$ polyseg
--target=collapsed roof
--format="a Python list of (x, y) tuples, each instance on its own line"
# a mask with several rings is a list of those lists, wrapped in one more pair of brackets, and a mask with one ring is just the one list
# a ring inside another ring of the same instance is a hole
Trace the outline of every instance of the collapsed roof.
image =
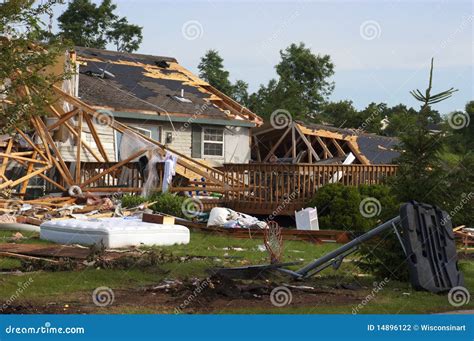
[(136, 112), (154, 115), (187, 116), (192, 117), (198, 115), (203, 118), (210, 118), (230, 120), (242, 120), (251, 122), (258, 126), (264, 123), (260, 117), (216, 89), (183, 67), (173, 58), (139, 54), (135, 54), (80, 47), (76, 47), (77, 60), (79, 64), (79, 98), (96, 109), (101, 108), (121, 112)]
[(345, 129), (319, 124), (310, 124), (299, 121), (293, 121), (282, 127), (275, 124), (268, 123), (252, 130), (253, 141), (252, 146), (252, 159), (262, 162), (270, 161), (296, 163), (340, 163), (351, 153), (356, 157), (355, 163), (364, 164), (391, 164), (401, 154), (395, 149), (399, 142), (397, 138), (381, 136), (362, 132), (352, 129)]

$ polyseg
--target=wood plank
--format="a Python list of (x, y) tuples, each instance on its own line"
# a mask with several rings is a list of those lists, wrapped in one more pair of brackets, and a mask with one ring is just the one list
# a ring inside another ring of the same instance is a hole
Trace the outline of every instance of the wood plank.
[(332, 153), (329, 150), (327, 146), (324, 142), (320, 137), (316, 135), (315, 137), (317, 142), (320, 144), (323, 149), (326, 156), (326, 158), (332, 158), (334, 157)]
[(77, 128), (76, 150), (77, 148), (76, 153), (75, 178), (76, 184), (82, 183), (81, 182), (81, 160), (82, 138), (82, 121), (83, 123), (82, 116), (83, 118), (82, 112), (79, 112), (77, 116), (78, 122)]
[(301, 137), (303, 141), (306, 145), (308, 149), (316, 160), (319, 161), (320, 159), (319, 155), (317, 154), (311, 144), (303, 133), (298, 125), (299, 124), (295, 124), (296, 131), (298, 132)]
[(132, 155), (128, 158), (117, 163), (113, 166), (107, 169), (93, 177), (88, 179), (88, 180), (79, 185), (82, 188), (89, 185), (90, 184), (104, 176), (110, 173), (126, 164), (132, 160), (140, 156), (145, 153), (148, 149), (142, 149)]
[(266, 162), (269, 160), (276, 150), (280, 145), (284, 139), (288, 134), (291, 130), (292, 128), (290, 125), (281, 136), (278, 140), (277, 142), (271, 149), (268, 153), (268, 155), (264, 158), (264, 162)]

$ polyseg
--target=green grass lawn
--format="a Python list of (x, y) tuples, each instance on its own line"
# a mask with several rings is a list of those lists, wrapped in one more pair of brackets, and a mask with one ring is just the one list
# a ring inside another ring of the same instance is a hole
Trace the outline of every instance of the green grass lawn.
[[(237, 266), (268, 263), (267, 252), (263, 252), (258, 248), (263, 244), (261, 240), (239, 239), (222, 236), (192, 232), (191, 243), (187, 245), (147, 248), (173, 255), (176, 260), (155, 267), (141, 268), (132, 267), (125, 270), (115, 270), (90, 267), (84, 270), (51, 272), (41, 271), (5, 274), (0, 275), (0, 300), (5, 301), (14, 295), (21, 283), (30, 280), (30, 284), (15, 301), (16, 303), (45, 304), (52, 302), (68, 302), (82, 296), (89, 296), (96, 287), (107, 286), (114, 290), (143, 288), (158, 284), (166, 279), (175, 279), (204, 278), (208, 276), (207, 268), (226, 266)], [(446, 295), (438, 295), (412, 290), (408, 283), (389, 281), (387, 286), (357, 312), (362, 313), (424, 313), (457, 310), (448, 303)], [(349, 257), (337, 271), (331, 268), (325, 270), (317, 276), (301, 284), (322, 288), (335, 288), (341, 284), (357, 284), (358, 289), (353, 291), (362, 298), (369, 294), (376, 279), (366, 274), (362, 274)], [(344, 313), (351, 314), (355, 303), (349, 304), (322, 304), (314, 306), (288, 306), (281, 308), (264, 306), (260, 307), (230, 307), (221, 311), (225, 313)], [(285, 243), (285, 254), (284, 261), (300, 261), (304, 264), (336, 248), (338, 244), (328, 244), (316, 245), (305, 242), (289, 241)], [(460, 261), (466, 280), (466, 286), (470, 292), (474, 292), (474, 261)], [(113, 312), (122, 313), (148, 313), (157, 311), (145, 306), (136, 306), (132, 305), (120, 308), (115, 307)], [(7, 258), (0, 258), (0, 271), (20, 269), (21, 261)], [(27, 238), (18, 242), (22, 243), (40, 243), (37, 233), (22, 233)], [(5, 242), (12, 236), (13, 232), (0, 231), (0, 242)], [(474, 309), (473, 302), (458, 309)], [(281, 281), (288, 283), (287, 278)]]

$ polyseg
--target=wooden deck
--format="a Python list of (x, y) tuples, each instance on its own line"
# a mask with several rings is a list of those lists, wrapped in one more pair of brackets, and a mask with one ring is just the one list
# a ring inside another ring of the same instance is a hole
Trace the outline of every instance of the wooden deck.
[(311, 199), (319, 188), (329, 183), (339, 183), (349, 186), (357, 186), (363, 184), (382, 184), (387, 178), (396, 175), (397, 165), (325, 165), (303, 164), (267, 164), (229, 164), (224, 166), (224, 174), (230, 179), (239, 179), (235, 186), (243, 189), (236, 191), (227, 191), (224, 199), (228, 206), (237, 211), (254, 214), (293, 215), (296, 209), (301, 209), (309, 199)]
[[(340, 183), (347, 186), (358, 186), (364, 184), (380, 184), (385, 182), (387, 178), (395, 175), (398, 167), (394, 165), (341, 165), (287, 164), (255, 163), (251, 164), (227, 164), (221, 169), (223, 176), (224, 185), (214, 183), (175, 178), (170, 188), (170, 192), (217, 192), (223, 195), (222, 200), (211, 200), (205, 203), (206, 209), (216, 205), (224, 205), (237, 211), (250, 214), (277, 215), (293, 215), (295, 210), (299, 210), (312, 198), (319, 188), (329, 183)], [(137, 163), (131, 162), (98, 178), (82, 189), (88, 192), (128, 192), (141, 193), (143, 182)], [(114, 163), (100, 163), (92, 162), (83, 164), (81, 168), (81, 180), (92, 179), (102, 173), (104, 169), (111, 169)], [(163, 165), (158, 163), (159, 184), (157, 187), (161, 188)]]

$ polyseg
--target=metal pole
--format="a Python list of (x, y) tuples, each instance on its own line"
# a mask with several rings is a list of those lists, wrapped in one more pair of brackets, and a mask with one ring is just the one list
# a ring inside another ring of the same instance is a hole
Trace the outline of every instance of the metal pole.
[(315, 260), (311, 263), (295, 272), (301, 277), (305, 277), (308, 273), (314, 269), (343, 254), (347, 251), (378, 235), (387, 230), (393, 227), (400, 221), (400, 217), (398, 216), (378, 226), (337, 249)]

